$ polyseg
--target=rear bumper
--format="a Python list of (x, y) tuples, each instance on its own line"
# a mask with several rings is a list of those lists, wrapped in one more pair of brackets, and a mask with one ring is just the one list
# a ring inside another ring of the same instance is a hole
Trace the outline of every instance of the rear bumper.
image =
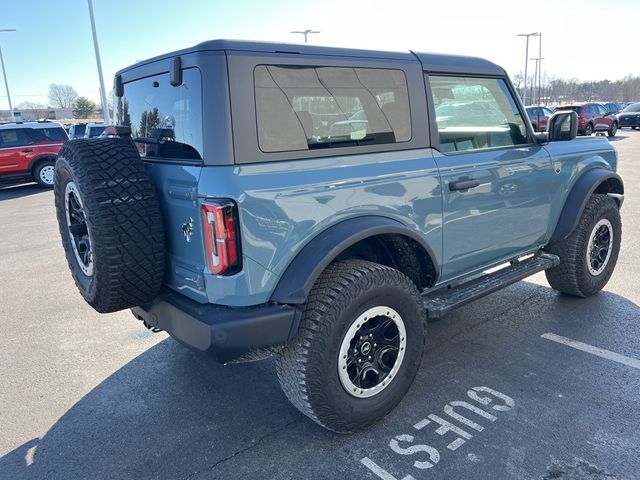
[(208, 353), (221, 363), (225, 363), (243, 358), (251, 358), (252, 355), (286, 343), (295, 335), (300, 319), (300, 311), (297, 307), (286, 305), (270, 304), (248, 307), (235, 308), (211, 304), (200, 304), (176, 292), (166, 291), (149, 304), (132, 308), (132, 313), (139, 319), (154, 327), (160, 328), (185, 345), (195, 350)]

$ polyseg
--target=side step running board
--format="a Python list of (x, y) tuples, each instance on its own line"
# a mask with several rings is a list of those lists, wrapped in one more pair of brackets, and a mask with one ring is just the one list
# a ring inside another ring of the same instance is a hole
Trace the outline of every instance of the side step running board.
[(423, 296), (424, 304), (430, 318), (439, 318), (452, 310), (521, 280), (534, 274), (561, 264), (558, 256), (547, 253), (541, 253), (524, 260), (511, 262), (511, 265), (491, 273), (486, 274), (450, 288), (443, 288)]

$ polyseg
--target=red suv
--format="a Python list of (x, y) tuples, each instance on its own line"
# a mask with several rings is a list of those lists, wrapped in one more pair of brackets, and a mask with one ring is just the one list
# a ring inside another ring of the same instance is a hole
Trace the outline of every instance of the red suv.
[(68, 137), (64, 129), (59, 123), (51, 122), (29, 122), (21, 123), (0, 124), (0, 184), (28, 182), (35, 181), (41, 186), (51, 188), (53, 184), (54, 164), (60, 149)]
[(602, 105), (597, 103), (588, 103), (580, 105), (567, 105), (558, 107), (555, 111), (566, 110), (573, 110), (579, 115), (578, 128), (578, 134), (589, 136), (596, 130), (607, 131), (609, 137), (615, 137), (618, 127), (618, 121), (615, 115)]

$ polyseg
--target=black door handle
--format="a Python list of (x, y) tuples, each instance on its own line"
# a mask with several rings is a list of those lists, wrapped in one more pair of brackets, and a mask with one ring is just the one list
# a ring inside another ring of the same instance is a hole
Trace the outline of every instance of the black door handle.
[(470, 179), (471, 180), (466, 180), (454, 182), (449, 183), (449, 190), (452, 191), (466, 190), (472, 188), (474, 188), (480, 185), (480, 183), (478, 180)]
[(21, 153), (31, 153), (34, 151), (31, 149), (25, 149), (21, 150)]

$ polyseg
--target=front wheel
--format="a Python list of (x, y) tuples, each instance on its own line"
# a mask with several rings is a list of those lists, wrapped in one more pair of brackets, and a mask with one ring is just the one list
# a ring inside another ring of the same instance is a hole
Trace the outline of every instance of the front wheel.
[(620, 249), (622, 229), (618, 204), (614, 198), (604, 194), (593, 194), (589, 200), (584, 210), (577, 227), (568, 237), (545, 248), (549, 252), (559, 256), (561, 261), (560, 265), (545, 271), (546, 277), (553, 289), (568, 294), (580, 297), (586, 297), (594, 294), (601, 290), (608, 282), (614, 270)]
[(426, 311), (416, 286), (401, 272), (385, 266), (362, 260), (347, 260), (332, 263), (319, 278), (309, 294), (296, 338), (278, 354), (276, 362), (278, 378), (286, 396), (300, 411), (327, 429), (341, 433), (348, 433), (362, 429), (385, 416), (399, 403), (411, 385), (420, 365), (425, 343)]
[(618, 129), (618, 124), (615, 122), (614, 122), (608, 132), (608, 136), (611, 137), (615, 137), (616, 134)]

